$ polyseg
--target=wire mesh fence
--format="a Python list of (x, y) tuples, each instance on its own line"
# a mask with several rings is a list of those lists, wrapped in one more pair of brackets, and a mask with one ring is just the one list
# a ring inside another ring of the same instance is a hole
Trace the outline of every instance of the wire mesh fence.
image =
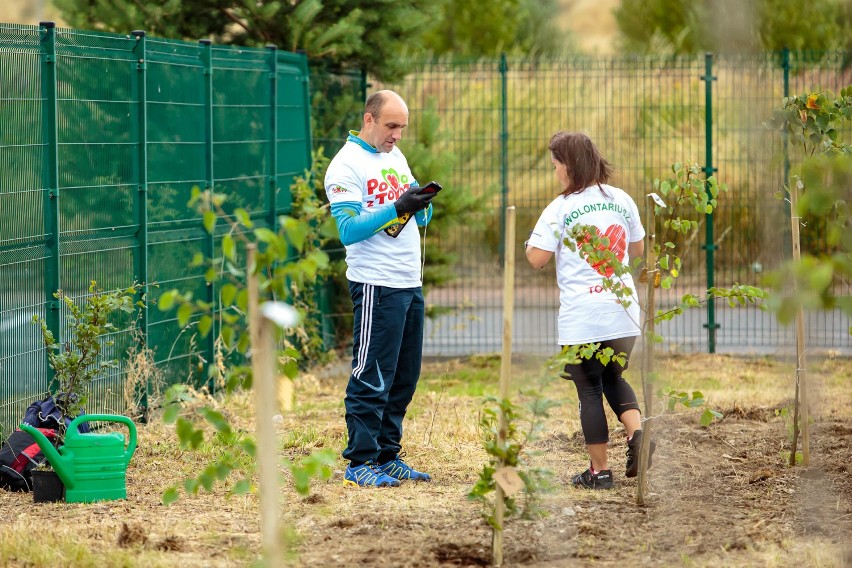
[[(442, 180), (446, 192), (471, 192), (485, 205), (460, 217), (452, 230), (426, 236), (426, 245), (453, 253), (455, 278), (447, 285), (425, 291), (437, 315), (427, 323), (426, 353), (434, 356), (498, 352), (502, 338), (501, 268), (505, 206), (517, 207), (515, 350), (523, 353), (554, 353), (558, 295), (552, 270), (534, 271), (525, 262), (521, 243), (546, 204), (557, 195), (546, 144), (557, 129), (587, 132), (617, 169), (614, 183), (632, 195), (644, 212), (654, 179), (663, 176), (675, 162), (697, 163), (729, 186), (714, 216), (702, 218), (699, 237), (683, 242), (684, 276), (660, 300), (663, 308), (687, 292), (701, 292), (709, 285), (753, 284), (789, 255), (789, 208), (774, 196), (789, 179), (781, 136), (762, 125), (785, 95), (840, 88), (852, 82), (849, 54), (776, 53), (735, 57), (576, 57), (559, 60), (492, 60), (416, 63), (404, 81), (396, 85), (369, 84), (364, 73), (315, 73), (309, 97), (306, 58), (272, 49), (249, 49), (126, 35), (0, 24), (0, 428), (7, 433), (30, 402), (47, 390), (51, 377), (34, 315), (44, 318), (61, 339), (65, 313), (51, 295), (60, 288), (77, 301), (85, 300), (91, 279), (107, 291), (143, 282), (152, 306), (161, 292), (175, 287), (215, 304), (218, 292), (191, 261), (198, 252), (210, 255), (220, 250), (221, 231), (208, 234), (197, 211), (187, 205), (194, 186), (227, 194), (227, 206), (248, 208), (256, 225), (274, 228), (278, 215), (291, 211), (290, 183), (309, 166), (311, 145), (333, 155), (350, 129), (358, 129), (365, 92), (387, 86), (401, 92), (411, 110), (410, 131), (400, 146), (424, 129), (436, 129), (434, 148), (452, 162), (450, 179)], [(169, 382), (204, 382), (216, 354), (215, 333), (202, 339), (192, 324), (182, 329), (174, 313), (151, 308), (122, 324), (107, 355), (123, 363), (94, 387), (90, 411), (121, 412), (127, 404), (125, 392), (137, 377), (128, 376), (126, 351), (140, 339), (153, 349), (153, 361)], [(700, 351), (781, 350), (792, 344), (792, 331), (759, 310), (708, 306), (666, 323), (659, 330), (671, 350)], [(849, 321), (840, 311), (808, 314), (809, 346), (850, 352)], [(820, 247), (824, 235), (812, 228), (805, 246)], [(352, 315), (328, 313), (336, 303), (324, 296), (322, 308), (329, 319)], [(850, 283), (837, 281), (837, 295), (850, 296)]]
[[(84, 302), (92, 279), (104, 290), (124, 289), (134, 282), (142, 283), (153, 307), (162, 291), (177, 287), (214, 304), (218, 291), (206, 282), (203, 268), (190, 264), (196, 252), (214, 253), (222, 235), (205, 232), (200, 215), (187, 205), (194, 187), (226, 194), (228, 208), (245, 207), (258, 226), (274, 226), (278, 215), (290, 212), (290, 184), (310, 166), (308, 75), (306, 57), (270, 49), (247, 49), (146, 37), (143, 32), (121, 35), (76, 30), (1, 24), (0, 29), (0, 395), (0, 424), (4, 433), (15, 427), (28, 403), (47, 392), (51, 377), (38, 327), (30, 322), (34, 314), (43, 318), (61, 343), (66, 315), (52, 294), (60, 288), (77, 302)], [(213, 361), (213, 340), (198, 338), (192, 325), (181, 330), (174, 314), (151, 308), (122, 323), (104, 357), (118, 360), (120, 365), (93, 386), (87, 411), (123, 413), (127, 404), (126, 385), (141, 378), (127, 376), (127, 350), (140, 340), (152, 348), (154, 361), (168, 382), (204, 382), (207, 362)], [(142, 396), (151, 388), (142, 377)]]
[[(521, 244), (546, 204), (558, 195), (546, 147), (551, 135), (560, 129), (586, 132), (616, 168), (614, 183), (632, 195), (644, 216), (654, 179), (664, 177), (674, 163), (696, 163), (728, 186), (714, 215), (695, 219), (701, 224), (698, 237), (678, 244), (685, 268), (675, 287), (662, 295), (660, 308), (676, 304), (685, 292), (702, 294), (710, 285), (759, 284), (760, 276), (790, 256), (789, 204), (775, 196), (788, 180), (782, 136), (763, 125), (785, 96), (831, 88), (835, 93), (852, 82), (848, 53), (780, 53), (743, 56), (645, 57), (578, 57), (557, 61), (525, 60), (482, 60), (474, 62), (432, 62), (420, 65), (401, 84), (372, 86), (397, 89), (407, 101), (411, 114), (409, 140), (417, 137), (427, 110), (441, 118), (435, 151), (447, 151), (454, 159), (452, 179), (444, 180), (446, 189), (483, 195), (487, 205), (476, 222), (462, 219), (451, 233), (432, 239), (426, 246), (443, 247), (460, 258), (452, 284), (427, 292), (427, 302), (443, 314), (427, 323), (426, 352), (437, 356), (499, 351), (502, 339), (501, 252), (505, 206), (516, 206), (518, 228), (514, 344), (522, 352), (551, 353), (555, 351), (558, 295), (552, 268), (536, 272), (526, 263)], [(659, 327), (668, 349), (675, 351), (778, 351), (793, 345), (792, 331), (761, 310), (709, 303)], [(838, 311), (807, 314), (809, 346), (850, 352), (849, 318)], [(850, 296), (850, 282), (840, 279), (835, 288), (839, 296)], [(825, 236), (812, 229), (809, 243), (817, 247)]]

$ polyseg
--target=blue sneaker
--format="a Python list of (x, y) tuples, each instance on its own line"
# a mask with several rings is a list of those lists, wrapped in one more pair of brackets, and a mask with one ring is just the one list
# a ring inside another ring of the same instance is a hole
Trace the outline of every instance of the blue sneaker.
[(416, 471), (402, 460), (402, 455), (398, 455), (396, 458), (378, 466), (379, 469), (387, 475), (398, 480), (431, 481), (431, 477), (428, 473)]
[(346, 468), (344, 478), (344, 485), (358, 486), (363, 487), (396, 487), (400, 485), (400, 481), (387, 475), (372, 462), (368, 462), (354, 467), (350, 465)]

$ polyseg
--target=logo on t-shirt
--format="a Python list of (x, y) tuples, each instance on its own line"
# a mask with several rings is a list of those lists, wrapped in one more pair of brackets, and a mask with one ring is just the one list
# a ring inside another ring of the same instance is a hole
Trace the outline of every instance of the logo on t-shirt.
[(369, 200), (366, 207), (371, 207), (376, 204), (393, 203), (403, 193), (409, 188), (409, 179), (407, 175), (400, 175), (394, 168), (381, 170), (383, 181), (375, 178), (367, 180), (367, 189)]
[(350, 193), (350, 190), (347, 189), (339, 185), (335, 185), (330, 190), (331, 194), (341, 194)]
[[(597, 242), (596, 250), (601, 251), (608, 249), (613, 253), (620, 262), (624, 259), (626, 248), (626, 231), (621, 225), (613, 224), (608, 227), (602, 235), (598, 227), (594, 227), (599, 239), (605, 237), (609, 239), (609, 243), (607, 247), (601, 242)], [(602, 259), (590, 265), (602, 276), (611, 277), (615, 271), (609, 264), (606, 259)], [(578, 245), (581, 245), (591, 240), (587, 235), (585, 238), (578, 240)], [(581, 252), (581, 255), (589, 261), (589, 257)]]

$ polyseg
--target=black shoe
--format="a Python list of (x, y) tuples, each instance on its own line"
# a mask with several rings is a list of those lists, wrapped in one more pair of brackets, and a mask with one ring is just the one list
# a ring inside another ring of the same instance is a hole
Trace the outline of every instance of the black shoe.
[[(639, 467), (639, 457), (643, 431), (638, 429), (628, 441), (626, 455), (627, 455), (625, 476), (629, 478), (637, 476)], [(652, 464), (652, 457), (655, 450), (656, 444), (652, 439), (650, 443), (648, 458), (648, 469)]]
[(590, 468), (582, 473), (576, 475), (572, 478), (572, 482), (575, 487), (581, 487), (591, 489), (610, 489), (614, 487), (613, 476), (611, 470), (605, 470), (601, 471), (596, 474), (592, 474)]

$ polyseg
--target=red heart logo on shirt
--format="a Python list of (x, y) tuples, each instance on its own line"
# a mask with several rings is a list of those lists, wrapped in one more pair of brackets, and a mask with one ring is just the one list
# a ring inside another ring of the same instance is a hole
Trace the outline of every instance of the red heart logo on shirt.
[[(607, 249), (613, 252), (616, 257), (619, 261), (623, 261), (627, 245), (625, 228), (620, 225), (614, 224), (608, 227), (602, 235), (598, 227), (594, 227), (598, 238), (606, 237), (610, 240), (607, 248), (601, 242), (596, 246), (596, 250), (602, 251)], [(603, 259), (591, 265), (601, 276), (611, 277), (615, 270), (607, 264), (606, 260)], [(578, 242), (580, 246), (590, 239), (586, 238)]]

